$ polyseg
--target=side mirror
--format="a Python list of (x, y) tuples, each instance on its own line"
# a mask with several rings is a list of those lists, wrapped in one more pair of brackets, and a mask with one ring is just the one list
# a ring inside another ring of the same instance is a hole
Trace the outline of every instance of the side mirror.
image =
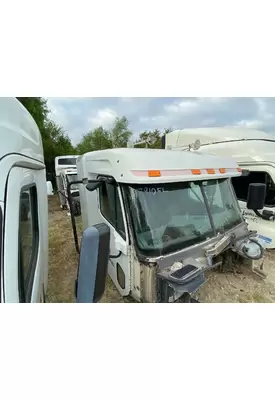
[(102, 183), (102, 181), (97, 181), (99, 182), (89, 183), (87, 184), (86, 187), (87, 190), (92, 192), (93, 191), (99, 188)]
[(80, 251), (77, 280), (76, 285), (76, 303), (94, 303), (99, 301), (103, 296), (105, 289), (109, 258), (110, 236), (110, 229), (106, 224), (102, 223), (87, 228), (83, 233), (82, 242)]
[(249, 186), (248, 190), (247, 205), (247, 209), (254, 210), (261, 210), (264, 208), (266, 193), (266, 184), (258, 183), (251, 183)]

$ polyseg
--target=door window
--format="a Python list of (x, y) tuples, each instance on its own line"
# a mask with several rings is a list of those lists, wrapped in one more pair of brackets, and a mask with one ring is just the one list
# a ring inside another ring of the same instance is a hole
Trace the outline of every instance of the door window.
[(22, 189), (20, 196), (19, 221), (19, 288), (20, 302), (30, 302), (31, 299), (32, 289), (38, 254), (39, 236), (38, 214), (37, 191), (35, 186)]
[(100, 209), (102, 214), (106, 219), (116, 230), (123, 238), (126, 241), (126, 232), (124, 224), (122, 211), (121, 204), (118, 193), (118, 189), (116, 185), (109, 183), (103, 182), (99, 190)]

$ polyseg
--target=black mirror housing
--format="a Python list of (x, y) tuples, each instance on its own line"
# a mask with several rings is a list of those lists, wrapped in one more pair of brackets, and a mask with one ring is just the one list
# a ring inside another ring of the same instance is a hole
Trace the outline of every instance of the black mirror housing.
[(110, 239), (110, 229), (107, 224), (101, 223), (87, 228), (83, 233), (79, 259), (78, 272), (76, 288), (76, 303), (94, 303), (100, 301), (104, 293), (105, 289), (108, 268)]
[(254, 210), (260, 210), (264, 208), (266, 195), (266, 188), (267, 190), (266, 184), (260, 183), (251, 183), (249, 186), (248, 190), (247, 205), (247, 209)]
[(93, 182), (87, 183), (86, 188), (87, 190), (92, 192), (93, 191), (99, 188), (102, 183), (102, 181), (97, 181), (99, 182)]

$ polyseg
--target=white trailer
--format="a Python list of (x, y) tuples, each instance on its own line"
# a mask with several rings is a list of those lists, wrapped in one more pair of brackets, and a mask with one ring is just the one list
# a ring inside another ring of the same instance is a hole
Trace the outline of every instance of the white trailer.
[[(48, 279), (48, 202), (46, 176), (42, 142), (40, 133), (34, 120), (21, 103), (14, 98), (0, 98), (0, 244), (0, 294), (1, 302), (13, 303), (24, 302), (45, 302)], [(94, 302), (99, 300), (104, 291), (108, 260), (108, 254), (110, 238), (110, 231), (107, 225), (101, 224), (95, 227), (89, 227), (83, 234), (78, 271), (78, 279), (77, 302)]]
[(66, 208), (67, 206), (66, 198), (63, 192), (64, 192), (64, 182), (62, 183), (61, 177), (61, 173), (67, 170), (71, 171), (75, 171), (75, 174), (77, 174), (76, 161), (78, 157), (77, 155), (66, 155), (64, 156), (59, 156), (55, 158), (55, 166), (56, 184), (61, 208)]
[[(226, 127), (218, 127), (216, 128), (204, 128), (176, 130), (166, 135), (163, 139), (163, 147), (167, 149), (176, 150), (188, 150), (190, 144), (198, 140), (200, 141), (200, 152), (222, 156), (230, 156), (234, 158), (240, 167), (244, 170), (242, 176), (233, 178), (232, 181), (243, 214), (247, 220), (251, 229), (257, 230), (261, 238), (265, 240), (267, 248), (275, 248), (275, 136), (258, 130), (234, 127), (230, 128)], [(247, 210), (247, 200), (249, 185), (251, 183), (265, 183), (267, 187), (265, 198), (264, 207), (262, 210)]]
[[(256, 232), (249, 231), (247, 224), (243, 218), (230, 178), (240, 176), (241, 172), (236, 162), (231, 158), (188, 152), (157, 150), (124, 148), (89, 152), (78, 158), (77, 165), (83, 224), (84, 229), (94, 224), (103, 223), (109, 226), (111, 234), (108, 272), (117, 289), (122, 296), (131, 296), (138, 302), (173, 302), (183, 298), (187, 302), (205, 281), (205, 271), (222, 265), (226, 261), (236, 262), (239, 257), (248, 260), (258, 260), (262, 258), (264, 243), (256, 238)], [(249, 207), (258, 207), (262, 205), (265, 187), (264, 185), (250, 185)], [(72, 215), (76, 245), (78, 246), (74, 219)]]

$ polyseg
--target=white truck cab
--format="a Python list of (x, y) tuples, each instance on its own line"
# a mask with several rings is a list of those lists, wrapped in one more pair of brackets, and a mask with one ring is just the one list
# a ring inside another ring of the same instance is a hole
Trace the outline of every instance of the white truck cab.
[[(63, 208), (65, 208), (70, 211), (68, 213), (70, 216), (70, 212), (73, 212), (75, 216), (79, 216), (81, 214), (81, 210), (79, 194), (79, 188), (77, 183), (74, 182), (78, 181), (78, 177), (76, 168), (70, 169), (72, 168), (68, 169), (65, 169), (60, 172), (60, 189), (59, 194), (62, 196), (64, 204)], [(70, 188), (71, 195), (72, 199), (72, 207), (70, 207), (68, 200), (68, 184), (71, 183)]]
[(0, 214), (1, 296), (1, 302), (44, 302), (47, 288), (48, 274), (48, 209), (46, 179), (43, 149), (40, 133), (32, 117), (16, 98), (0, 98)]
[[(167, 134), (164, 138), (163, 147), (167, 149), (185, 151), (189, 149), (189, 145), (197, 140), (201, 141), (199, 152), (234, 158), (243, 171), (242, 176), (233, 178), (232, 182), (244, 216), (248, 222), (250, 229), (257, 230), (260, 236), (266, 243), (266, 248), (275, 248), (275, 136), (261, 131), (246, 128), (232, 127), (217, 127), (213, 128), (198, 128), (177, 130)], [(265, 197), (264, 208), (261, 210), (247, 210), (247, 200), (249, 185), (251, 183), (265, 183), (267, 188)]]
[[(256, 238), (256, 232), (249, 231), (247, 224), (243, 218), (230, 178), (241, 176), (241, 171), (236, 162), (231, 158), (188, 152), (183, 155), (180, 151), (123, 148), (89, 152), (78, 158), (77, 165), (83, 224), (84, 229), (102, 222), (110, 227), (109, 275), (122, 296), (131, 296), (138, 302), (173, 302), (186, 295), (191, 297), (205, 281), (204, 272), (220, 265), (226, 260), (229, 251), (233, 263), (240, 257), (252, 260), (262, 259), (264, 243)], [(250, 206), (259, 206), (265, 185), (255, 186), (250, 187)]]
[(55, 166), (56, 184), (61, 208), (67, 208), (67, 204), (66, 195), (64, 191), (66, 189), (64, 189), (67, 183), (66, 174), (73, 175), (77, 175), (76, 161), (78, 157), (78, 155), (66, 155), (64, 156), (59, 156), (55, 158)]

